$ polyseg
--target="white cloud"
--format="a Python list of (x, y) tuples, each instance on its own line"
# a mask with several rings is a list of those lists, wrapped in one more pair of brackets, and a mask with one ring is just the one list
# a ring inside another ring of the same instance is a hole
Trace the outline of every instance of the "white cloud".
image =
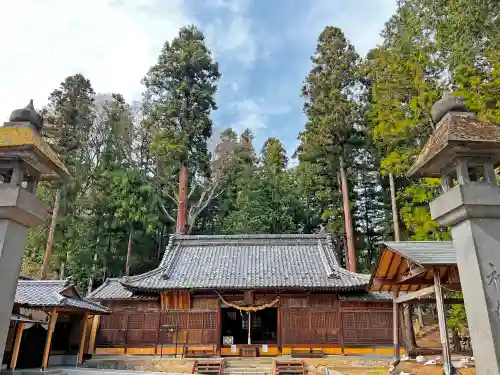
[(248, 128), (255, 133), (260, 130), (267, 128), (269, 117), (286, 113), (290, 111), (291, 107), (284, 105), (275, 105), (262, 101), (258, 101), (251, 99), (245, 99), (243, 100), (231, 103), (230, 107), (234, 112), (235, 118), (236, 120), (231, 127), (238, 131), (242, 131)]
[(214, 57), (217, 59), (222, 55), (230, 60), (234, 60), (241, 64), (247, 68), (251, 68), (258, 57), (259, 48), (255, 34), (253, 29), (254, 25), (251, 19), (248, 15), (248, 1), (244, 0), (207, 0), (207, 5), (220, 10), (226, 10), (230, 13), (219, 16), (205, 26), (204, 29), (208, 43), (214, 52)]
[(67, 76), (81, 72), (90, 80), (96, 92), (120, 92), (128, 99), (136, 98), (140, 93), (140, 80), (155, 61), (162, 44), (175, 36), (182, 25), (192, 22), (182, 7), (180, 0), (164, 0), (160, 2), (153, 0), (17, 0), (0, 2), (0, 12), (2, 19), (0, 26), (0, 50), (2, 54), (0, 61), (0, 122), (6, 120), (12, 110), (26, 105), (32, 97), (37, 107), (44, 106), (50, 93)]
[(308, 39), (312, 37), (316, 39), (326, 25), (340, 27), (347, 37), (355, 46), (358, 52), (362, 56), (381, 41), (380, 32), (383, 28), (385, 23), (395, 11), (397, 6), (396, 0), (339, 0), (335, 1), (321, 0), (311, 0), (310, 3), (309, 13), (304, 17), (305, 22), (296, 31)]

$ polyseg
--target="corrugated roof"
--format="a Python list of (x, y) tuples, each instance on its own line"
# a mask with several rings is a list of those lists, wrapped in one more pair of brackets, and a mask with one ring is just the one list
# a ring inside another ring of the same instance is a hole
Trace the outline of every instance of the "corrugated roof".
[(25, 307), (54, 307), (69, 308), (87, 310), (98, 313), (104, 313), (109, 312), (105, 307), (98, 303), (79, 297), (75, 290), (76, 297), (68, 297), (61, 294), (65, 291), (73, 287), (68, 281), (60, 280), (19, 280), (15, 297), (15, 303)]
[(132, 292), (128, 290), (120, 283), (120, 279), (116, 278), (108, 278), (104, 283), (87, 296), (87, 298), (98, 300), (112, 300), (135, 299), (139, 300), (150, 299), (157, 299), (157, 297), (146, 296), (133, 294)]
[(434, 264), (439, 265), (449, 265), (456, 264), (456, 252), (452, 241), (403, 241), (395, 242), (391, 241), (389, 242), (382, 242), (382, 245), (410, 260), (414, 263), (422, 265), (430, 265)]
[(325, 234), (312, 234), (310, 235), (244, 235), (222, 236), (201, 236), (179, 235), (173, 236), (158, 268), (144, 274), (122, 279), (122, 285), (131, 290), (204, 289), (234, 289), (301, 288), (335, 290), (364, 290), (368, 285), (371, 276), (349, 272), (340, 267), (333, 250), (330, 237)]

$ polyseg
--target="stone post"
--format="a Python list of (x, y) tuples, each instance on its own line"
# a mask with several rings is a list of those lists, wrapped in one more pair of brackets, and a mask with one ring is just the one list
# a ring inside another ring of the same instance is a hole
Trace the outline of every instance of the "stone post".
[(43, 119), (34, 109), (32, 100), (27, 107), (13, 112), (10, 117), (10, 121), (0, 128), (0, 281), (0, 361), (3, 356), (19, 276), (27, 237), (28, 229), (36, 226), (44, 222), (48, 216), (49, 207), (35, 196), (37, 183), (42, 180), (52, 180), (59, 181), (69, 178), (68, 172), (56, 155), (45, 142), (41, 141), (40, 134), (43, 124)]
[(467, 109), (462, 98), (456, 97), (445, 97), (436, 103), (431, 112), (436, 128), (410, 172), (425, 177), (440, 177), (443, 193), (430, 204), (432, 217), (440, 226), (451, 228), (464, 300), (478, 375), (500, 375), (500, 188), (497, 183), (494, 167), (500, 163), (500, 127), (478, 120)]

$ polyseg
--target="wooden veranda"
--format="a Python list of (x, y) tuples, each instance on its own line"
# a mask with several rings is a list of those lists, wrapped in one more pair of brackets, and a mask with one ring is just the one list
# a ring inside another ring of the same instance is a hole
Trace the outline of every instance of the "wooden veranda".
[(444, 370), (446, 374), (452, 373), (451, 356), (444, 308), (444, 304), (452, 304), (463, 303), (463, 298), (444, 299), (443, 291), (461, 291), (460, 279), (456, 262), (456, 254), (452, 241), (402, 242), (385, 242), (381, 244), (381, 251), (374, 271), (372, 275), (370, 287), (370, 291), (385, 291), (393, 293), (393, 322), (395, 363), (399, 362), (400, 344), (398, 332), (400, 323), (399, 318), (401, 305), (415, 303), (422, 304), (435, 303), (437, 308), (444, 365)]

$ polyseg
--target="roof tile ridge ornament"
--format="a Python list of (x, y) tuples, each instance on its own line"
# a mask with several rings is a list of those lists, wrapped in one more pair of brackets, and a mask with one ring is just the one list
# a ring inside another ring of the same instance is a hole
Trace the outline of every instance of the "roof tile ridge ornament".
[(313, 239), (322, 238), (326, 235), (323, 233), (301, 234), (293, 234), (289, 233), (279, 234), (270, 234), (252, 233), (252, 234), (214, 235), (198, 235), (176, 234), (173, 235), (176, 240), (192, 240), (196, 241), (209, 240), (237, 240), (260, 239)]
[(178, 238), (178, 234), (174, 233), (173, 233), (169, 235), (169, 240), (166, 246), (165, 245), (165, 250), (159, 265), (158, 268), (160, 268), (164, 266), (166, 262), (168, 255), (173, 246), (174, 242), (181, 239)]
[(29, 123), (35, 127), (39, 132), (43, 129), (43, 125), (44, 121), (42, 116), (34, 109), (33, 99), (31, 99), (27, 106), (23, 108), (14, 110), (10, 115), (9, 122), (14, 123)]
[(180, 255), (180, 244), (179, 244), (171, 251), (171, 255), (168, 260), (169, 262), (162, 267), (164, 267), (164, 271), (162, 277), (163, 280), (168, 280), (170, 277), (175, 265), (176, 265)]
[(328, 278), (333, 278), (338, 277), (332, 268), (326, 256), (324, 247), (322, 242), (320, 238), (317, 239), (317, 243), (319, 250), (320, 258), (322, 263), (324, 267)]

